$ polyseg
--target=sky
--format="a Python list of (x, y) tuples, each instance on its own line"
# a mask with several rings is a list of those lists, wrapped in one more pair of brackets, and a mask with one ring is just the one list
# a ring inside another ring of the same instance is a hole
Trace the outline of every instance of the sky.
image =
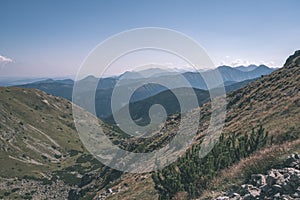
[[(24, 1), (14, 0), (0, 0), (0, 76), (11, 76), (20, 77), (24, 76), (37, 77), (64, 77), (76, 74), (84, 60), (97, 45), (109, 37), (120, 32), (135, 28), (150, 27), (158, 27), (171, 29), (181, 32), (197, 41), (206, 51), (216, 66), (225, 64), (233, 66), (255, 64), (265, 64), (271, 67), (278, 67), (282, 66), (286, 58), (296, 50), (299, 49), (300, 39), (299, 13), (300, 1), (296, 0), (189, 0), (104, 0), (90, 1), (78, 0), (74, 1), (68, 0), (28, 0)], [(130, 66), (130, 62), (118, 63), (124, 71)], [(181, 63), (171, 63), (176, 67), (180, 67)]]

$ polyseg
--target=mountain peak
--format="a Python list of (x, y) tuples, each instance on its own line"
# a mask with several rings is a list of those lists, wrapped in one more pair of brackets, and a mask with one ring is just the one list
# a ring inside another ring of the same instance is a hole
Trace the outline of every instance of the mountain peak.
[(269, 68), (269, 67), (263, 64), (262, 64), (257, 67), (265, 68)]
[(284, 65), (284, 67), (289, 67), (300, 66), (300, 50), (297, 50), (293, 55), (289, 56)]
[(255, 70), (257, 67), (258, 69), (258, 66), (253, 64), (246, 66), (241, 65), (241, 66), (234, 67), (234, 68), (244, 72), (249, 72)]

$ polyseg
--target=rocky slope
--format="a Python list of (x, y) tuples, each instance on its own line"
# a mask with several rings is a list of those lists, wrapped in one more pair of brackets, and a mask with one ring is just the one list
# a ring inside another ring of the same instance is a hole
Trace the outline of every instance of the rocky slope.
[(225, 196), (221, 196), (216, 199), (219, 200), (236, 200), (267, 199), (300, 199), (300, 155), (296, 154), (293, 154), (287, 158), (282, 168), (278, 169), (271, 169), (265, 174), (252, 174), (249, 182), (240, 186), (238, 189), (239, 193), (235, 192), (228, 192)]

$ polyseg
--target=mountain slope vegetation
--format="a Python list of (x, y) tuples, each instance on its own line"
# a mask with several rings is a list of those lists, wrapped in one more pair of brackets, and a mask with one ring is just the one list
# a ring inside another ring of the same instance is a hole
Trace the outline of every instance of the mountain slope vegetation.
[[(299, 135), (300, 137), (300, 95), (299, 91), (300, 87), (300, 51), (296, 51), (294, 55), (290, 56), (287, 60), (283, 68), (279, 69), (274, 72), (259, 79), (238, 90), (231, 93), (227, 96), (227, 114), (223, 133), (225, 137), (233, 134), (238, 136), (251, 134), (252, 129), (257, 130), (261, 125), (268, 134), (268, 138), (269, 142), (267, 146), (250, 154), (248, 158), (243, 158), (235, 164), (228, 166), (228, 170), (214, 171), (215, 175), (200, 189), (196, 184), (189, 187), (178, 187), (182, 190), (176, 190), (176, 194), (172, 193), (171, 189), (175, 184), (185, 184), (184, 180), (179, 178), (183, 172), (177, 169), (179, 164), (185, 169), (191, 169), (185, 175), (194, 178), (198, 176), (194, 169), (198, 168), (197, 163), (203, 162), (195, 162), (190, 159), (200, 159), (196, 151), (190, 155), (189, 151), (182, 162), (178, 161), (173, 165), (164, 169), (169, 173), (158, 172), (158, 177), (164, 181), (162, 182), (156, 180), (156, 187), (160, 194), (160, 198), (189, 199), (200, 195), (200, 198), (215, 198), (216, 196), (210, 194), (212, 190), (218, 191), (223, 190), (234, 189), (236, 185), (247, 181), (251, 173), (264, 173), (273, 166), (279, 165), (284, 158), (292, 152), (299, 152), (300, 146)], [(202, 116), (199, 123), (198, 138), (199, 143), (209, 124), (210, 112), (210, 101), (199, 108), (196, 112), (200, 112)], [(115, 195), (111, 195), (108, 199), (117, 199), (121, 197), (124, 199), (130, 199), (124, 191)], [(170, 132), (176, 131), (176, 126), (165, 128)], [(201, 177), (195, 179), (196, 182), (201, 182)], [(191, 149), (193, 149), (198, 144), (195, 143)], [(159, 192), (164, 190), (164, 194)]]

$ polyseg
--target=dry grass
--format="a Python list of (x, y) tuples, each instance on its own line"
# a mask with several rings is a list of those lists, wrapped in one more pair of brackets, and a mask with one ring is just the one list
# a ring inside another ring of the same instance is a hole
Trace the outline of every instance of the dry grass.
[[(111, 189), (115, 191), (126, 184), (128, 187), (123, 188), (121, 191), (115, 194), (108, 196), (107, 200), (120, 200), (118, 199), (127, 200), (138, 200), (143, 199), (147, 200), (154, 199), (158, 199), (158, 194), (156, 190), (154, 188), (154, 183), (150, 175), (151, 174), (145, 174), (141, 175), (137, 174), (133, 175), (134, 174), (124, 174), (118, 182), (113, 185)], [(97, 193), (100, 194), (105, 191), (104, 189), (100, 191)]]
[(215, 198), (221, 194), (222, 194), (222, 191), (227, 191), (235, 187), (244, 183), (248, 179), (250, 174), (257, 173), (264, 173), (271, 168), (282, 164), (282, 162), (289, 154), (297, 152), (299, 153), (300, 145), (300, 139), (292, 142), (288, 142), (280, 145), (274, 145), (268, 148), (260, 150), (251, 156), (242, 160), (238, 163), (227, 169), (221, 171), (219, 176), (212, 181), (209, 187), (203, 194), (199, 199), (211, 199)]

